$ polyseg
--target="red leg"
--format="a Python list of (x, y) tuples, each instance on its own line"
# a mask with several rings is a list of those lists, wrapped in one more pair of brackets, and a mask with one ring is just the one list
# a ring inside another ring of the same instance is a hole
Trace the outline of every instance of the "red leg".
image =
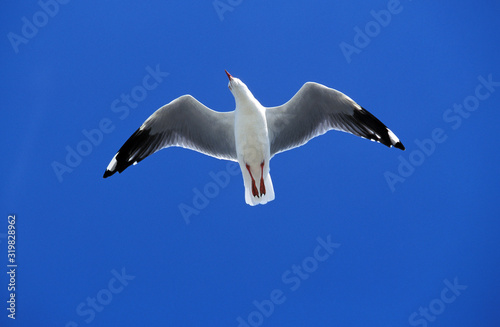
[(246, 167), (250, 175), (252, 182), (252, 193), (254, 197), (259, 197), (259, 194), (257, 189), (256, 184), (251, 172), (250, 167), (247, 163), (246, 166)]
[(260, 187), (260, 191), (261, 195), (265, 195), (266, 194), (266, 190), (263, 178), (263, 170), (265, 162), (262, 162), (261, 165), (261, 172)]

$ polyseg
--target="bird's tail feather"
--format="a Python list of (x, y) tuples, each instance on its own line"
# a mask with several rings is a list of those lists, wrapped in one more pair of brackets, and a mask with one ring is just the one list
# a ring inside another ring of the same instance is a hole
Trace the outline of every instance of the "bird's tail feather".
[(257, 196), (253, 196), (252, 191), (252, 185), (251, 180), (247, 181), (246, 179), (244, 180), (245, 188), (245, 199), (246, 203), (252, 206), (259, 204), (263, 205), (275, 199), (275, 195), (273, 186), (270, 174), (268, 173), (264, 179), (264, 183), (266, 191), (266, 194), (262, 195), (258, 197)]

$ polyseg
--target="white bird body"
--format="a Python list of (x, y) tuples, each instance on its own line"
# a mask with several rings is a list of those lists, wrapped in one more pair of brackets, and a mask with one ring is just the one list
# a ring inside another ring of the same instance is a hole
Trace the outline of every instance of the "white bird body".
[(308, 82), (286, 103), (280, 106), (267, 108), (261, 105), (242, 81), (233, 77), (226, 70), (229, 80), (229, 87), (235, 99), (236, 106), (233, 112), (221, 112), (213, 111), (189, 95), (181, 96), (154, 112), (124, 144), (110, 162), (103, 176), (105, 178), (122, 171), (161, 149), (173, 146), (188, 148), (219, 159), (237, 161), (241, 168), (245, 189), (245, 200), (248, 205), (265, 204), (275, 198), (269, 165), (271, 158), (277, 154), (303, 145), (313, 138), (333, 129), (346, 132), (381, 143), (389, 147), (405, 149), (395, 134), (374, 116), (343, 93), (320, 84)]
[[(269, 173), (270, 151), (270, 146), (266, 115), (266, 108), (261, 105), (241, 81), (230, 76), (230, 84), (229, 86), (235, 97), (236, 104), (235, 113), (235, 122), (234, 126), (237, 158), (243, 175), (245, 190), (245, 199), (246, 203), (251, 205), (264, 204), (270, 201), (274, 200), (275, 196), (271, 178)], [(253, 187), (257, 187), (257, 181), (259, 181), (258, 196), (253, 196), (255, 195)], [(264, 187), (261, 189), (260, 181), (263, 182)]]

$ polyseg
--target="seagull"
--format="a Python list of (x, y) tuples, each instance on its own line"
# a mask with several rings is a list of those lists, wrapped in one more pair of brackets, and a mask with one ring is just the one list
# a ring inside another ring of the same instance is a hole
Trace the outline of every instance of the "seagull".
[(109, 163), (103, 177), (107, 178), (117, 172), (122, 173), (128, 166), (136, 164), (157, 151), (173, 146), (187, 148), (216, 158), (238, 162), (243, 176), (246, 203), (253, 206), (274, 200), (275, 196), (269, 166), (271, 158), (277, 154), (303, 145), (313, 138), (323, 134), (332, 129), (349, 133), (392, 147), (405, 150), (397, 136), (378, 119), (346, 95), (336, 90), (314, 82), (306, 82), (295, 95), (283, 105), (275, 107), (264, 107), (253, 95), (249, 89), (243, 82), (226, 71), (229, 81), (228, 87), (235, 98), (235, 110), (230, 112), (218, 112), (210, 109), (190, 95), (184, 95), (163, 106), (151, 115), (130, 137), (123, 145)]

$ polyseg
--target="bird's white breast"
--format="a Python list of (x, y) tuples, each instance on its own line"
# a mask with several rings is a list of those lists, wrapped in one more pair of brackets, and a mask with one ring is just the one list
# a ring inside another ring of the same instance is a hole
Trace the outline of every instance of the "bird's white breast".
[(264, 160), (268, 160), (270, 156), (270, 148), (268, 134), (267, 123), (265, 113), (266, 109), (258, 103), (251, 101), (246, 103), (237, 105), (235, 112), (235, 133), (236, 149), (238, 157), (238, 161), (247, 163), (251, 166), (259, 166)]

